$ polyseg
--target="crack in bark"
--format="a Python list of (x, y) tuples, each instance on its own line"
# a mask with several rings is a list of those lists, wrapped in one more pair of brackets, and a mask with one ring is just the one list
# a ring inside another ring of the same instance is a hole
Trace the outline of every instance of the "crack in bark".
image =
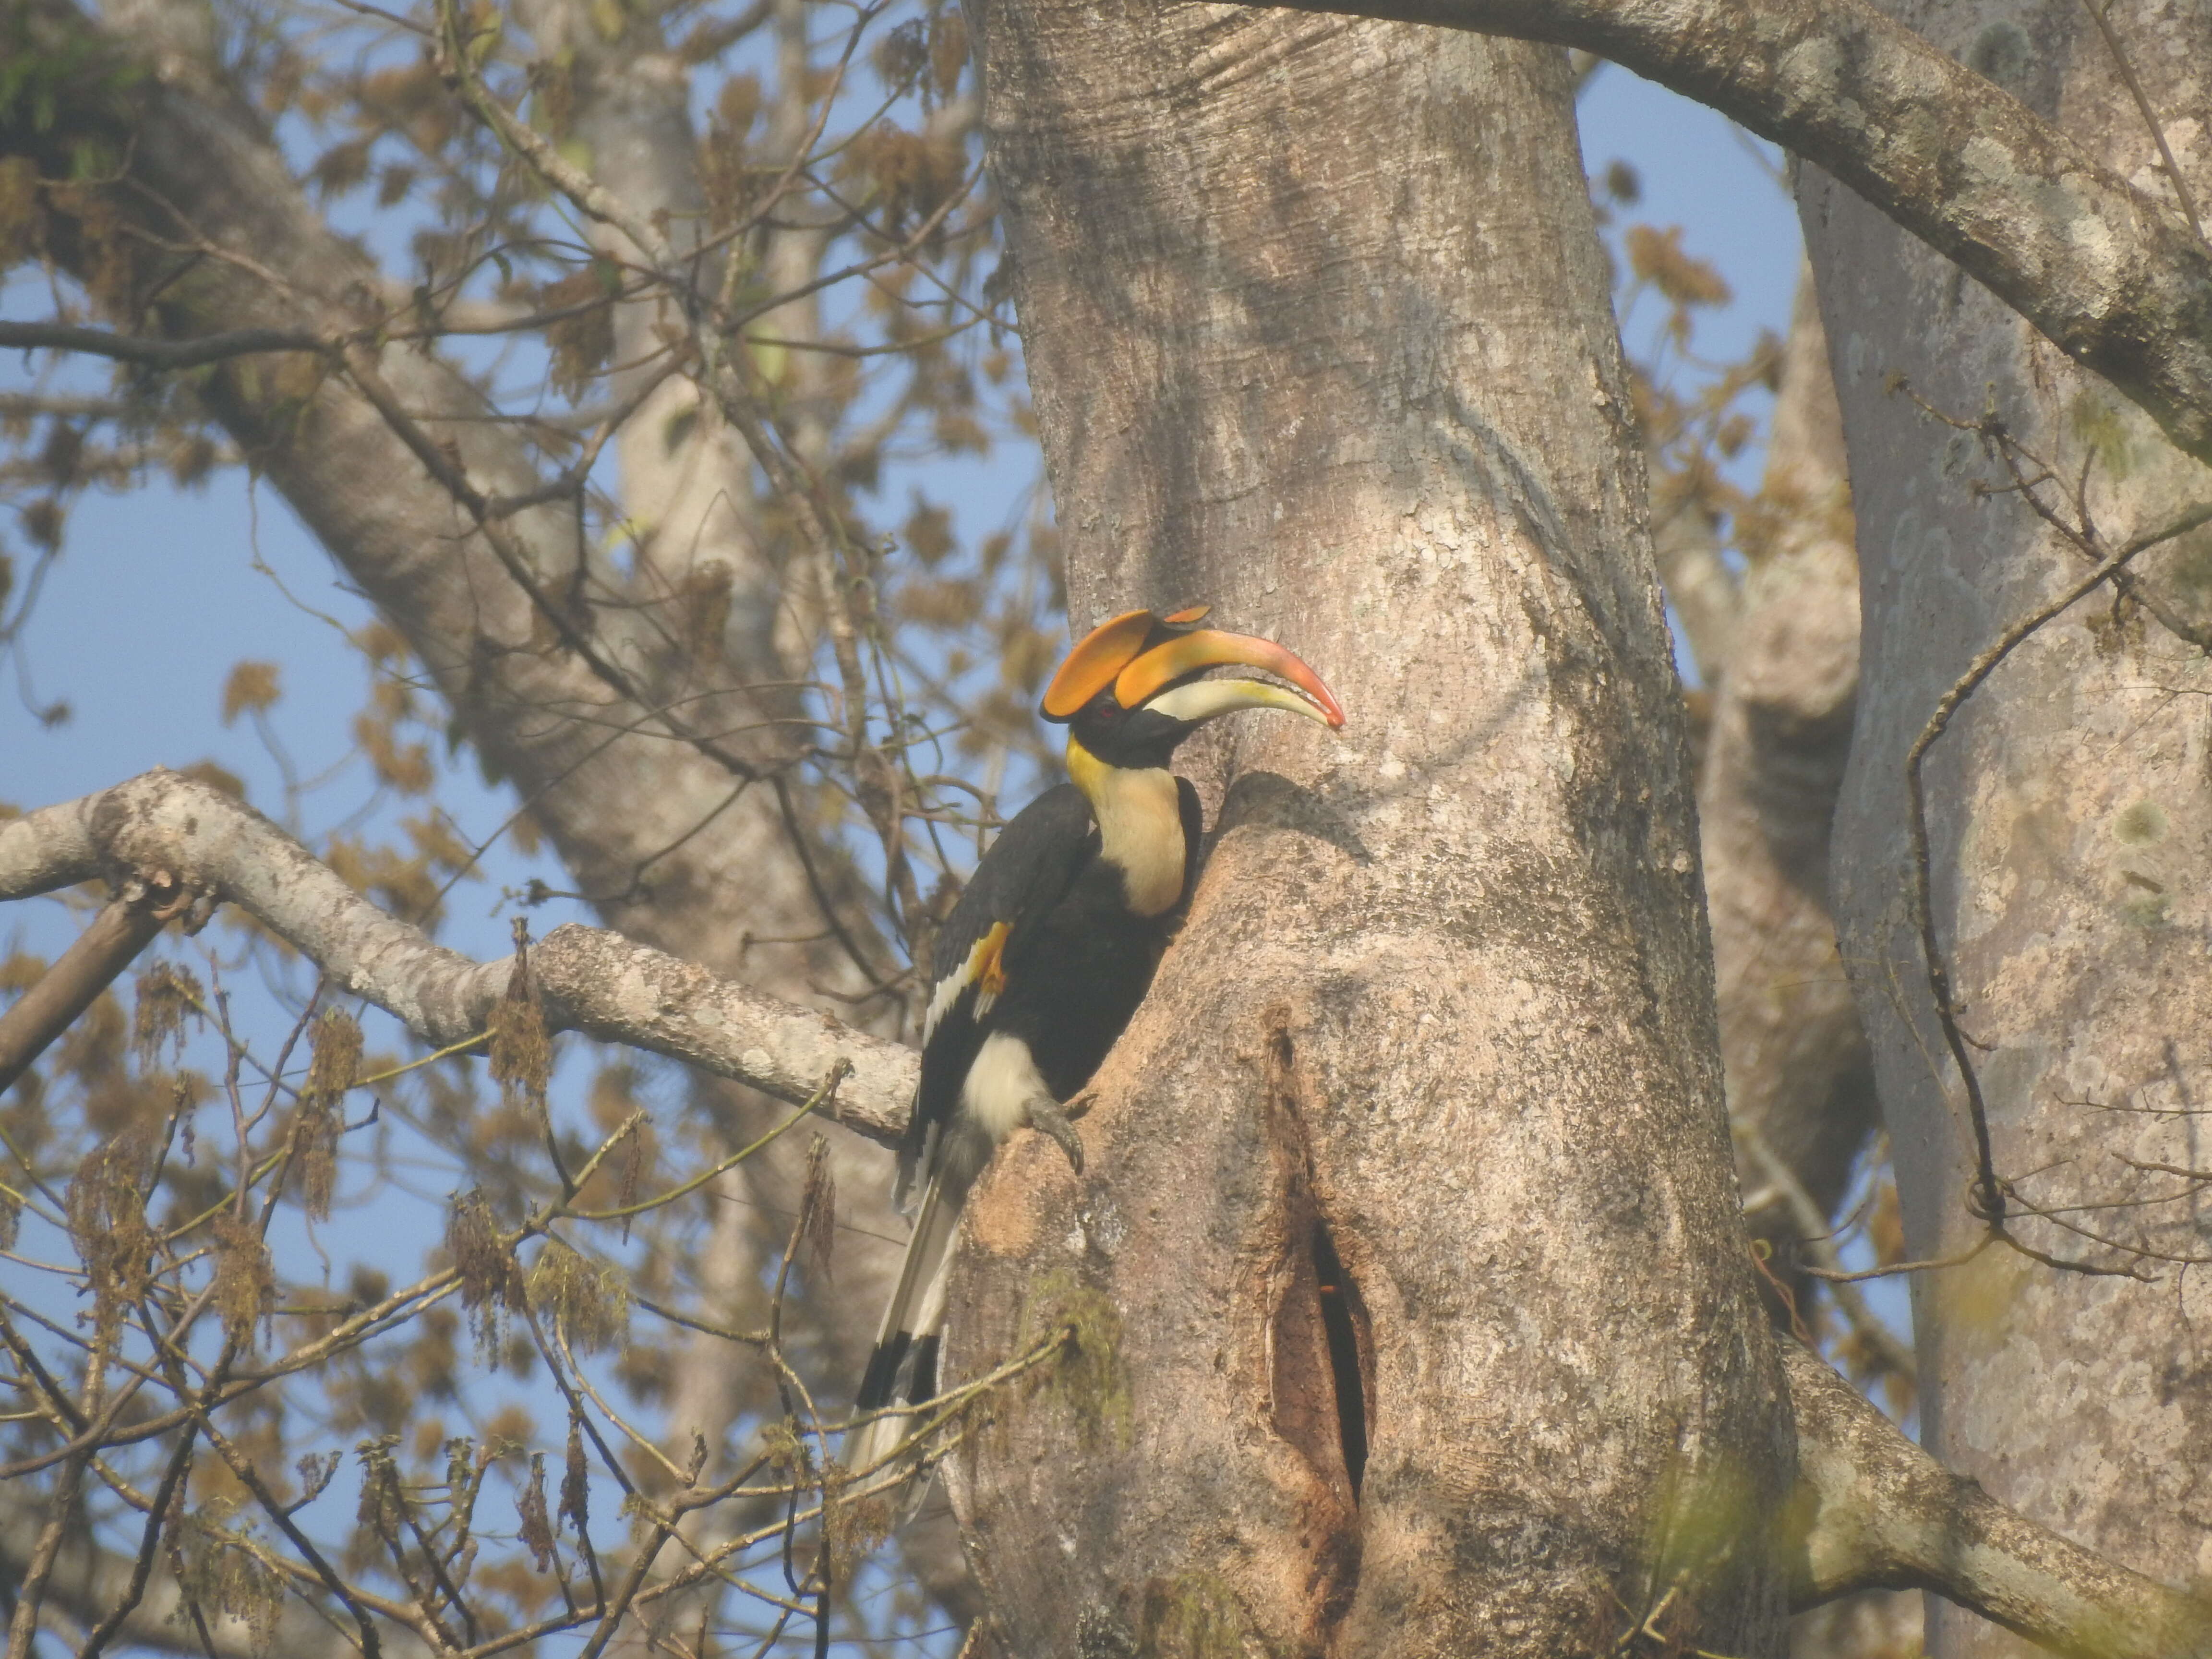
[(1371, 1353), (1368, 1316), (1356, 1283), (1345, 1270), (1325, 1220), (1316, 1214), (1310, 1233), (1310, 1246), (1316, 1272), (1321, 1316), (1327, 1338), (1342, 1455), (1355, 1506), (1358, 1501), (1367, 1453), (1368, 1419), (1371, 1404)]
[(1297, 1450), (1332, 1501), (1325, 1530), (1310, 1539), (1324, 1626), (1333, 1629), (1349, 1611), (1358, 1586), (1361, 1549), (1359, 1504), (1374, 1401), (1372, 1343), (1368, 1312), (1355, 1280), (1345, 1267), (1316, 1192), (1311, 1149), (1299, 1111), (1295, 1051), (1285, 1010), (1271, 1013), (1266, 1063), (1266, 1131), (1276, 1165), (1281, 1206), (1281, 1256), (1268, 1282), (1269, 1423), (1277, 1435)]

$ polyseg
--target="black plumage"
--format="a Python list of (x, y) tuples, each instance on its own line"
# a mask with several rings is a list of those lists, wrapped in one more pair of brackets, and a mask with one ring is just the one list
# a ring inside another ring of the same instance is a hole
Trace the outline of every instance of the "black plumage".
[[(936, 1354), (945, 1306), (945, 1277), (963, 1199), (1000, 1144), (1025, 1123), (1054, 1138), (1080, 1171), (1083, 1145), (1059, 1107), (1087, 1084), (1137, 1009), (1190, 893), (1201, 826), (1196, 792), (1168, 769), (1176, 747), (1201, 724), (1241, 708), (1283, 709), (1338, 728), (1345, 717), (1327, 686), (1297, 657), (1268, 641), (1198, 629), (1205, 607), (1129, 612), (1092, 631), (1059, 668), (1042, 700), (1043, 716), (1067, 725), (1069, 782), (1046, 792), (1008, 823), (978, 866), (935, 945), (918, 1092), (900, 1154), (898, 1203), (913, 1210), (913, 1234), (855, 1404), (860, 1414), (845, 1461), (864, 1474), (911, 1456), (899, 1449), (919, 1425), (914, 1406), (936, 1394)], [(1204, 677), (1209, 669), (1238, 664), (1259, 667), (1291, 683)]]
[(1073, 783), (1050, 788), (1007, 823), (977, 867), (936, 942), (931, 1018), (926, 1023), (921, 1080), (899, 1157), (897, 1200), (902, 1210), (922, 1190), (914, 1246), (854, 1404), (864, 1413), (935, 1394), (936, 1309), (913, 1302), (941, 1265), (961, 1200), (1005, 1133), (962, 1111), (962, 1093), (987, 1039), (1001, 1034), (1021, 1042), (1052, 1100), (1064, 1103), (1088, 1082), (1139, 1005), (1188, 894), (1202, 823), (1199, 799), (1187, 780), (1175, 780), (1184, 855), (1182, 888), (1174, 908), (1148, 916), (1130, 908), (1123, 872), (1103, 857), (1103, 841), (1091, 804)]
[[(1102, 840), (1091, 805), (1075, 785), (1064, 783), (1044, 793), (1007, 824), (980, 864), (938, 938), (931, 1006), (940, 1011), (926, 1027), (921, 1081), (900, 1154), (899, 1199), (905, 1208), (919, 1177), (940, 1168), (953, 1171), (963, 1189), (981, 1166), (965, 1167), (977, 1149), (949, 1146), (932, 1156), (953, 1120), (969, 1072), (988, 1035), (1001, 1031), (1024, 1041), (1053, 1099), (1064, 1102), (1085, 1085), (1139, 1004), (1180, 907), (1158, 916), (1138, 915), (1128, 904), (1122, 872), (1101, 858)], [(1200, 810), (1194, 788), (1178, 778), (1186, 898), (1200, 830)], [(1001, 926), (1007, 929), (995, 957), (1003, 988), (988, 994), (975, 951)]]

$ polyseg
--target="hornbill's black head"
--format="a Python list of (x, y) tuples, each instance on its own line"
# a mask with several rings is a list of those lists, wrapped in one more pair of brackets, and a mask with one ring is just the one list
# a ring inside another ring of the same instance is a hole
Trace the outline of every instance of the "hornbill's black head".
[[(1345, 713), (1323, 681), (1296, 655), (1270, 641), (1197, 628), (1210, 607), (1196, 605), (1169, 611), (1137, 611), (1124, 614), (1099, 627), (1074, 647), (1048, 684), (1041, 709), (1045, 719), (1070, 727), (1071, 759), (1077, 746), (1106, 765), (1125, 769), (1165, 768), (1176, 747), (1204, 722), (1241, 708), (1269, 708), (1296, 713), (1337, 729), (1345, 724)], [(1244, 678), (1201, 678), (1209, 668), (1234, 665), (1261, 668), (1291, 682), (1291, 686)]]

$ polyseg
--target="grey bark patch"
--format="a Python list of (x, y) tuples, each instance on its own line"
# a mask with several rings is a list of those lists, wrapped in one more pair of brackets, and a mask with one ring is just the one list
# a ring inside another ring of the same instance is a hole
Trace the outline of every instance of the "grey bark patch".
[(2036, 56), (2025, 32), (2011, 20), (1998, 20), (1984, 27), (1967, 54), (1967, 64), (1976, 70), (2016, 95), (2021, 95)]
[(1093, 1601), (1080, 1608), (1075, 1622), (1075, 1650), (1078, 1659), (1138, 1659), (1139, 1650), (1135, 1636), (1103, 1602)]

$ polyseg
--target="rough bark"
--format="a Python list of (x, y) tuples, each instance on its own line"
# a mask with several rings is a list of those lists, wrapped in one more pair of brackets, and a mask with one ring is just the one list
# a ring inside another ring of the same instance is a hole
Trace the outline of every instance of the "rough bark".
[(1084, 1181), (1021, 1141), (975, 1200), (951, 1353), (969, 1372), (1054, 1317), (1077, 1323), (1086, 1358), (957, 1452), (954, 1490), (1002, 1636), (1023, 1655), (1198, 1650), (1201, 1631), (1280, 1652), (1567, 1654), (1607, 1650), (1648, 1614), (1731, 1655), (1772, 1652), (1784, 1608), (1762, 1528), (1786, 1489), (1791, 1443), (1729, 1178), (1679, 690), (1640, 516), (1641, 471), (1558, 53), (1386, 26), (1194, 7), (1042, 3), (978, 9), (993, 160), (1008, 215), (1024, 339), (1079, 617), (1187, 595), (1298, 649), (1353, 711), (1342, 742), (1253, 720), (1188, 763), (1230, 790), (1205, 882), (1146, 1007), (1098, 1079)]
[[(2212, 993), (2204, 973), (2203, 870), (2212, 838), (2201, 652), (2160, 619), (2200, 629), (2211, 539), (2202, 532), (2145, 556), (2137, 605), (2100, 590), (2042, 628), (1975, 691), (1925, 763), (1934, 936), (1950, 972), (1958, 1024), (1983, 1099), (2010, 1232), (2034, 1247), (2107, 1268), (2135, 1267), (2146, 1280), (2052, 1271), (2000, 1247), (1915, 1282), (1924, 1443), (2018, 1509), (2137, 1570), (2182, 1582), (2212, 1569), (2212, 1507), (2206, 1501), (2212, 1381), (2201, 1334), (2212, 1304), (2184, 1260), (2206, 1255), (2201, 1181), (2145, 1166), (2201, 1170)], [(1929, 420), (1890, 384), (1900, 374), (1930, 405), (1972, 421), (1988, 411), (2059, 475), (2038, 494), (2069, 520), (2077, 482), (2106, 550), (2212, 496), (2212, 477), (1950, 269), (1810, 168), (1800, 191), (1844, 414), (1861, 540), (1866, 687), (1838, 830), (1838, 913), (1875, 1050), (1911, 1254), (1949, 1257), (1985, 1234), (1966, 1205), (1978, 1158), (1966, 1081), (1948, 1054), (1916, 933), (1905, 762), (1939, 700), (2001, 631), (2092, 568), (2090, 559), (2010, 494), (1978, 499), (1974, 481), (2009, 482), (1984, 441)], [(1897, 15), (1994, 75), (2118, 173), (2158, 188), (2159, 148), (2093, 18), (2068, 5), (1899, 6)], [(2191, 0), (2114, 14), (2114, 27), (2197, 198), (2212, 186), (2203, 125), (2212, 11)], [(2013, 1639), (1942, 1612), (1930, 1622), (1935, 1651), (1952, 1656), (2018, 1652)]]
[(1742, 617), (1719, 685), (1699, 787), (1699, 823), (1715, 958), (1724, 1075), (1749, 1227), (1777, 1249), (1776, 1272), (1787, 1280), (1797, 1267), (1800, 1240), (1823, 1236), (1877, 1117), (1869, 1054), (1837, 949), (1827, 902), (1831, 823), (1847, 757), (1857, 682), (1858, 601), (1840, 425), (1811, 284), (1802, 283), (1785, 359), (1759, 511), (1765, 527), (1746, 580)]
[[(1747, 128), (1821, 167), (2019, 310), (2064, 352), (2138, 402), (2184, 450), (2212, 461), (2212, 255), (2157, 177), (2113, 162), (1976, 70), (2014, 50), (1948, 27), (1931, 40), (1861, 0), (1298, 0), (1310, 9), (1419, 21), (1568, 46), (1595, 52), (1729, 115)], [(1945, 41), (1966, 49), (1947, 57)]]
[(1788, 1659), (1923, 1659), (1924, 1596), (1917, 1591), (1874, 1591), (1858, 1592), (1801, 1613), (1791, 1621)]

